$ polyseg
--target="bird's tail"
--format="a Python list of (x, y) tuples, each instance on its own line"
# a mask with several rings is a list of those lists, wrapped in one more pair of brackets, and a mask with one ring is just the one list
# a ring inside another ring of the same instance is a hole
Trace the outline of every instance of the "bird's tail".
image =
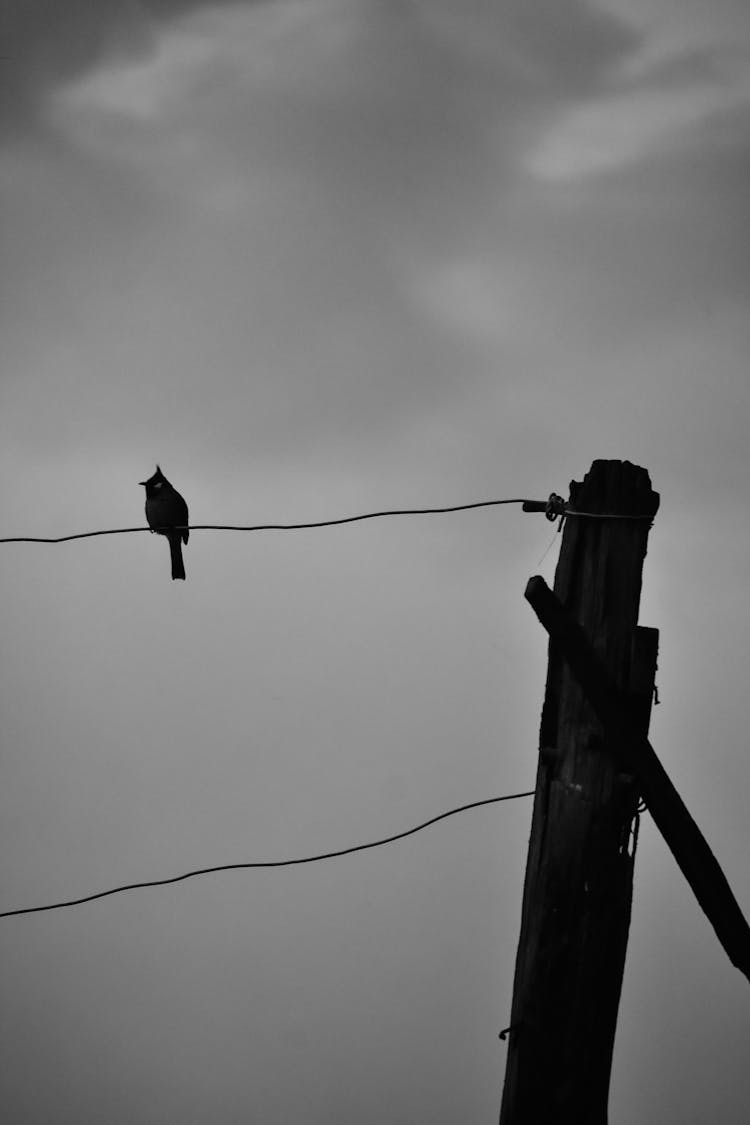
[(180, 579), (184, 580), (186, 576), (184, 566), (182, 554), (181, 535), (178, 531), (177, 533), (168, 535), (170, 548), (171, 557), (172, 579)]

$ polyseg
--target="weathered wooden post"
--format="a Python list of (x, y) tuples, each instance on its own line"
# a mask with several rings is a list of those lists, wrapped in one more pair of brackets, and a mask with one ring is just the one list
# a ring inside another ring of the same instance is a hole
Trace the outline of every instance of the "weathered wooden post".
[[(606, 1125), (611, 1060), (630, 918), (633, 864), (632, 829), (639, 798), (637, 784), (608, 745), (605, 731), (552, 639), (541, 725), (539, 760), (516, 965), (501, 1125)], [(553, 590), (570, 615), (583, 626), (614, 687), (629, 696), (634, 729), (647, 733), (656, 659), (656, 631), (637, 629), (642, 570), (650, 525), (660, 503), (646, 471), (627, 462), (596, 460), (582, 483), (572, 482), (568, 508), (580, 514), (567, 516)]]

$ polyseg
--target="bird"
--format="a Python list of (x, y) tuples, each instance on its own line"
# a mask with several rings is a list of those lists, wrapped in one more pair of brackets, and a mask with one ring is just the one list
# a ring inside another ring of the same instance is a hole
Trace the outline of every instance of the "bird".
[(185, 579), (185, 571), (183, 562), (181, 541), (187, 544), (189, 536), (188, 523), (188, 508), (184, 499), (166, 478), (157, 463), (155, 473), (148, 479), (139, 483), (146, 488), (145, 513), (150, 529), (168, 538), (171, 557), (171, 579)]

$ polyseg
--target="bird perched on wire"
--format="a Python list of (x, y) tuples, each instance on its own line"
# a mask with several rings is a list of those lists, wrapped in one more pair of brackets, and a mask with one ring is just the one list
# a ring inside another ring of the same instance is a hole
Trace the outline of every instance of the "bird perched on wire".
[(185, 571), (183, 562), (181, 541), (186, 544), (189, 538), (188, 523), (188, 508), (184, 499), (173, 487), (161, 471), (157, 463), (156, 472), (148, 479), (139, 483), (146, 487), (145, 514), (151, 530), (168, 537), (171, 556), (172, 579), (185, 579)]

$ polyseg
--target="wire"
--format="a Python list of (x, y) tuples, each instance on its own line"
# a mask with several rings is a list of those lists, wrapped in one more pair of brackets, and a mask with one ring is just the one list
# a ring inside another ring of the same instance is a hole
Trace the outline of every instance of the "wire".
[[(378, 511), (340, 518), (310, 522), (286, 524), (275, 523), (244, 526), (232, 525), (190, 525), (185, 528), (175, 528), (175, 530), (209, 530), (252, 531), (310, 529), (345, 524), (370, 519), (393, 516), (447, 513), (500, 505), (541, 503), (543, 511), (546, 502), (527, 501), (521, 498), (510, 498), (484, 501), (445, 507), (437, 507), (414, 509), (399, 509)], [(53, 538), (20, 536), (0, 538), (0, 543), (23, 542), (58, 543), (99, 536), (151, 531), (151, 527), (131, 527), (94, 531), (74, 534)]]
[(566, 508), (564, 513), (565, 517), (576, 517), (592, 519), (608, 519), (634, 521), (648, 521), (653, 524), (654, 518), (654, 514), (633, 514), (584, 512)]
[(648, 521), (653, 524), (654, 514), (607, 513), (580, 511), (570, 508), (562, 496), (553, 492), (546, 502), (527, 500), (523, 501), (523, 512), (543, 512), (549, 521), (553, 522), (559, 518), (560, 522), (558, 527), (560, 531), (564, 519), (569, 516), (574, 517), (596, 519), (636, 521)]
[[(497, 499), (450, 506), (409, 509), (397, 509), (378, 511), (326, 520), (286, 524), (276, 523), (252, 525), (200, 525), (170, 526), (168, 530), (211, 530), (252, 532), (272, 530), (292, 530), (322, 528), (377, 518), (397, 516), (450, 513), (493, 506), (522, 504), (524, 512), (544, 512), (547, 518), (553, 521), (559, 516), (581, 517), (595, 519), (646, 520), (653, 522), (653, 515), (580, 512), (567, 508), (562, 497), (552, 493), (548, 501), (538, 501), (521, 498)], [(160, 530), (145, 526), (122, 528), (106, 529), (55, 537), (32, 537), (26, 536), (0, 537), (0, 543), (59, 543), (101, 536)]]
[(459, 813), (491, 804), (535, 795), (533, 790), (516, 793), (485, 799), (463, 805), (442, 813), (410, 829), (385, 838), (335, 851), (306, 857), (271, 861), (262, 861), (228, 864), (189, 871), (181, 875), (168, 878), (122, 885), (73, 900), (0, 912), (0, 918), (54, 910), (75, 906), (127, 891), (172, 884), (202, 875), (239, 869), (283, 867), (306, 864), (339, 857), (385, 845), (410, 836), (436, 823)]

